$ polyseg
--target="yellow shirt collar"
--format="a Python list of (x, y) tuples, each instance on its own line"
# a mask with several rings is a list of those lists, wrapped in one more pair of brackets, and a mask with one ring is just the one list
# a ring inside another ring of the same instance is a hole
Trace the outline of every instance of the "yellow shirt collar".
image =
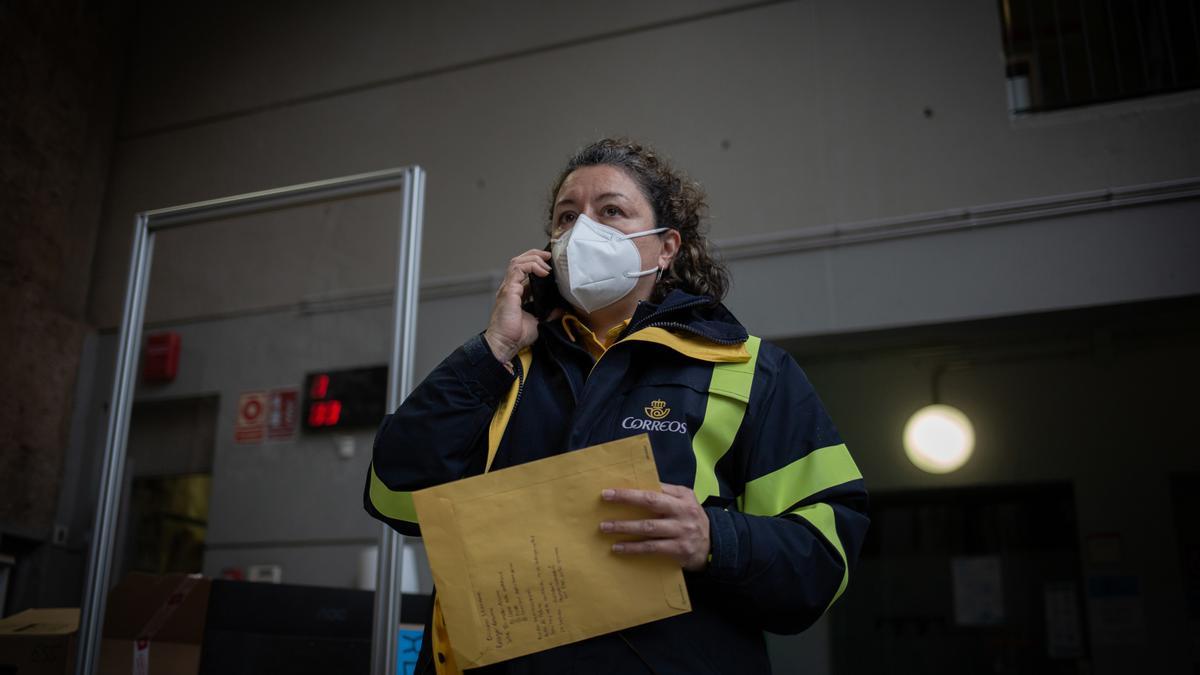
[(580, 343), (594, 359), (599, 359), (607, 349), (615, 343), (618, 335), (629, 325), (631, 318), (626, 319), (607, 330), (602, 338), (594, 334), (591, 329), (574, 315), (569, 313), (562, 316), (561, 323), (564, 331), (573, 342)]

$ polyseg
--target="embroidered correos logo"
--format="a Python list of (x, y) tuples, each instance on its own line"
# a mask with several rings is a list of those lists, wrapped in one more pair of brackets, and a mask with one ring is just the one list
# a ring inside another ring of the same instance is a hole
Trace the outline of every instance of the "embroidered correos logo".
[(644, 408), (646, 415), (653, 420), (660, 420), (666, 418), (669, 414), (671, 409), (669, 408), (664, 400), (656, 400), (651, 402), (650, 406)]
[(684, 434), (688, 433), (686, 421), (666, 420), (672, 409), (668, 407), (666, 401), (660, 399), (652, 401), (649, 406), (642, 408), (649, 419), (639, 418), (631, 416), (623, 419), (621, 425), (624, 429), (678, 433)]

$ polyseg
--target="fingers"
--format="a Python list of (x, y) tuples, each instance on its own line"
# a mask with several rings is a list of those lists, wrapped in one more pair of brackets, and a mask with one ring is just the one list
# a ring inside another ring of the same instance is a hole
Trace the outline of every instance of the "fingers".
[(694, 493), (689, 488), (662, 483), (663, 492), (629, 489), (607, 489), (602, 491), (602, 498), (607, 501), (639, 506), (668, 517), (636, 520), (603, 521), (600, 525), (601, 532), (638, 535), (650, 538), (683, 538), (687, 539), (700, 537), (698, 518), (689, 513), (689, 506), (696, 507)]
[(550, 252), (539, 250), (530, 250), (515, 257), (510, 260), (509, 268), (510, 272), (515, 265), (531, 266), (544, 271), (549, 272), (550, 268)]
[(605, 533), (638, 535), (649, 538), (664, 538), (697, 537), (701, 535), (698, 524), (692, 520), (686, 520), (664, 518), (660, 519), (603, 521), (600, 525), (600, 530)]
[(607, 489), (602, 491), (602, 500), (629, 504), (645, 507), (660, 513), (676, 513), (692, 504), (699, 504), (692, 489), (683, 486), (661, 483), (662, 492), (638, 490), (634, 489)]
[(605, 501), (628, 504), (642, 507), (663, 515), (676, 514), (680, 512), (681, 508), (679, 497), (661, 492), (622, 488), (604, 489), (600, 495)]
[(684, 486), (665, 483), (661, 483), (662, 492), (675, 497), (689, 501), (697, 501), (693, 490)]
[[(549, 255), (546, 251), (531, 250), (511, 259), (504, 278), (497, 293), (497, 297), (508, 295), (521, 296), (528, 282), (528, 275), (533, 274), (543, 278), (550, 273), (550, 266), (546, 260)], [(546, 254), (544, 256), (536, 254)]]
[(530, 249), (514, 257), (512, 260), (536, 258), (548, 262), (551, 257), (551, 252), (541, 249)]
[(525, 253), (517, 256), (511, 259), (508, 266), (506, 276), (514, 276), (520, 274), (536, 273), (540, 276), (544, 276), (549, 273), (551, 268), (547, 258), (536, 254), (549, 254), (543, 251), (528, 251)]
[(529, 262), (512, 268), (506, 276), (497, 293), (498, 297), (509, 295), (522, 296), (528, 284), (528, 274), (535, 274), (543, 278), (549, 274), (548, 269), (537, 266), (537, 263)]
[(627, 504), (647, 509), (661, 516), (657, 518), (605, 521), (600, 524), (600, 530), (605, 533), (629, 535), (644, 538), (636, 541), (622, 541), (613, 543), (610, 548), (614, 553), (634, 555), (667, 555), (676, 559), (685, 570), (700, 570), (707, 564), (707, 555), (711, 546), (708, 518), (692, 490), (687, 487), (663, 483), (660, 491), (614, 488), (602, 490), (601, 496), (605, 501)]
[(612, 545), (613, 553), (641, 555), (653, 554), (668, 555), (682, 561), (697, 557), (702, 551), (700, 543), (694, 539), (656, 539), (641, 541), (619, 542)]
[(496, 293), (491, 315), (484, 337), (496, 358), (506, 364), (522, 348), (532, 343), (537, 337), (536, 318), (522, 309), (523, 300), (528, 290), (530, 275), (545, 277), (550, 273), (550, 252), (532, 249), (511, 259)]

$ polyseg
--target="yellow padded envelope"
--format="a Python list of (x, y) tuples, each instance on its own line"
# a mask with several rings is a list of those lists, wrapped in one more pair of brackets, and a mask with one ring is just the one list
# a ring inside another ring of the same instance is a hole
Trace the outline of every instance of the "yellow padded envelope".
[(644, 434), (414, 492), (413, 498), (452, 647), (460, 667), (471, 669), (690, 611), (691, 606), (679, 564), (668, 556), (619, 556), (611, 552), (612, 543), (637, 537), (600, 533), (600, 521), (647, 518), (649, 514), (639, 508), (601, 501), (602, 488), (631, 488), (662, 491), (648, 436)]

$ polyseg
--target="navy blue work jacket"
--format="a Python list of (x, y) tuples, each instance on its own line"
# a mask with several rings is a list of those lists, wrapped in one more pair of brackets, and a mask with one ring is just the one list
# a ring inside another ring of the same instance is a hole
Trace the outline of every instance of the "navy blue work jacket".
[[(763, 632), (798, 633), (816, 621), (846, 588), (867, 529), (867, 495), (862, 477), (809, 381), (791, 356), (776, 346), (762, 341), (752, 362), (752, 381), (745, 401), (710, 405), (711, 398), (732, 395), (714, 384), (717, 365), (747, 361), (747, 332), (724, 306), (676, 290), (660, 304), (642, 302), (618, 341), (596, 361), (567, 335), (560, 321), (540, 324), (538, 339), (510, 373), (477, 334), (448, 356), (378, 428), (364, 498), (366, 511), (406, 535), (420, 535), (408, 492), (483, 472), (489, 449), (494, 455), (493, 470), (636, 434), (649, 433), (661, 481), (696, 488), (710, 521), (711, 556), (707, 570), (685, 574), (693, 612), (470, 671), (474, 673), (769, 673)], [(697, 450), (697, 433), (706, 424), (728, 424), (737, 428), (714, 430), (730, 440), (728, 448)], [(489, 427), (498, 409), (510, 411), (497, 447), (489, 448)], [(706, 421), (706, 411), (744, 409), (744, 413)], [(422, 666), (429, 662), (428, 628)]]

